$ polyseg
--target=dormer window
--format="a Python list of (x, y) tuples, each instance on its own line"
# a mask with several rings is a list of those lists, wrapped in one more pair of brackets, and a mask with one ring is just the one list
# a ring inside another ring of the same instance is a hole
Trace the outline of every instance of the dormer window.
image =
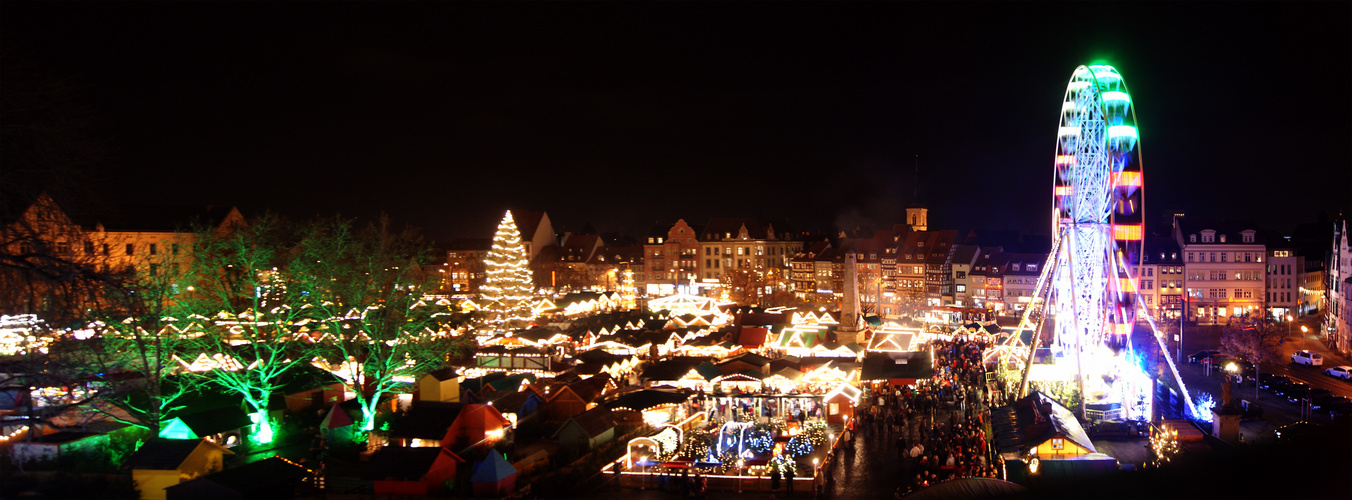
[(1221, 234), (1220, 236), (1219, 234), (1219, 242), (1221, 243), (1225, 243), (1226, 241), (1226, 236), (1225, 234)]
[(1036, 272), (1037, 268), (1037, 264), (1028, 264), (1026, 267), (1026, 271), (1031, 272)]
[(1215, 230), (1203, 230), (1202, 233), (1202, 243), (1211, 243), (1215, 242), (1215, 234), (1216, 234)]
[(1020, 271), (1020, 264), (1016, 263), (1014, 264), (1012, 264), (1012, 271)]
[(1254, 243), (1254, 237), (1255, 233), (1251, 230), (1247, 230), (1242, 232), (1242, 241), (1245, 243)]
[(1197, 235), (1195, 234), (1190, 234), (1189, 236), (1189, 240), (1192, 244), (1197, 242)]

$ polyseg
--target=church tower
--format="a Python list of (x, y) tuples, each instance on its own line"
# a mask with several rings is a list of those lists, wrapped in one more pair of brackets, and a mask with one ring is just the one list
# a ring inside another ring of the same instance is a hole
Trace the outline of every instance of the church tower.
[(915, 204), (906, 209), (906, 217), (907, 223), (912, 231), (927, 231), (927, 209), (923, 205)]

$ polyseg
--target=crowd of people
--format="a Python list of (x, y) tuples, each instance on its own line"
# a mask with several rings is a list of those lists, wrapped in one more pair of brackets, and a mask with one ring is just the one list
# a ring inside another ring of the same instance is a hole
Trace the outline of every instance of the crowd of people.
[(894, 387), (883, 385), (870, 393), (870, 404), (857, 421), (859, 438), (871, 441), (888, 440), (894, 444), (900, 471), (910, 479), (897, 492), (902, 494), (946, 480), (967, 477), (997, 477), (998, 472), (990, 456), (990, 443), (985, 431), (993, 388), (987, 383), (986, 370), (982, 360), (987, 343), (959, 339), (954, 341), (936, 340), (931, 342), (935, 358), (935, 375), (912, 386)]

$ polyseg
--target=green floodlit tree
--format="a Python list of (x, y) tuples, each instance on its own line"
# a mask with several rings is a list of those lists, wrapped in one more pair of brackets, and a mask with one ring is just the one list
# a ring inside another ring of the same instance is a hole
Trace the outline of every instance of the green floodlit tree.
[(297, 342), (292, 330), (306, 323), (304, 295), (289, 293), (286, 274), (292, 266), (297, 241), (291, 226), (277, 216), (269, 214), (248, 225), (228, 231), (203, 230), (198, 232), (191, 265), (184, 281), (186, 290), (174, 303), (174, 316), (191, 319), (194, 331), (184, 331), (193, 341), (192, 361), (205, 354), (210, 366), (199, 367), (195, 374), (242, 398), (256, 422), (251, 439), (259, 444), (272, 442), (274, 427), (267, 410), (272, 396), (285, 384), (287, 372), (306, 360), (304, 347)]
[(181, 283), (186, 265), (184, 256), (178, 252), (160, 252), (117, 274), (119, 279), (105, 281), (102, 295), (104, 307), (95, 312), (89, 329), (95, 335), (87, 341), (77, 341), (81, 348), (64, 350), (66, 355), (83, 357), (98, 373), (95, 384), (100, 387), (94, 407), (104, 414), (118, 421), (147, 429), (157, 435), (164, 416), (180, 408), (179, 401), (197, 392), (200, 387), (195, 380), (172, 376), (180, 365), (174, 358), (189, 351), (190, 340), (182, 332), (183, 325), (171, 316), (173, 305), (184, 290)]
[(511, 212), (507, 211), (494, 236), (491, 249), (485, 259), (486, 280), (480, 288), (482, 310), (485, 315), (485, 321), (489, 327), (499, 331), (505, 331), (523, 327), (533, 318), (530, 301), (534, 290), (527, 254)]
[(445, 366), (447, 358), (460, 358), (473, 349), (469, 335), (456, 335), (453, 312), (450, 301), (429, 299), (425, 292), (436, 288), (436, 276), (422, 271), (431, 253), (411, 231), (392, 235), (387, 218), (360, 231), (354, 231), (347, 220), (326, 220), (305, 228), (288, 277), (288, 293), (309, 297), (305, 312), (312, 322), (307, 326), (316, 354), (338, 369), (362, 410), (361, 430), (373, 431), (379, 405), (397, 392), (404, 377), (411, 378)]

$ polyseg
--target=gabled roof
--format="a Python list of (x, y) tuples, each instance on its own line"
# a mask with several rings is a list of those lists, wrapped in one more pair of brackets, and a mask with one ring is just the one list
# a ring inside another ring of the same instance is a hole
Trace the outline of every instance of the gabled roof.
[(109, 231), (192, 232), (194, 224), (214, 229), (219, 228), (229, 220), (244, 222), (236, 207), (217, 206), (167, 207), (163, 206), (127, 205), (100, 211), (96, 218), (83, 221), (81, 225), (91, 228), (100, 223)]
[(428, 373), (424, 376), (430, 376), (439, 381), (455, 380), (458, 376), (454, 369), (450, 367), (440, 369)]
[(541, 222), (545, 216), (545, 212), (535, 212), (516, 209), (511, 210), (513, 219), (519, 231), (524, 242), (530, 242), (537, 231)]
[[(596, 438), (608, 430), (614, 428), (616, 423), (611, 409), (604, 406), (598, 406), (574, 416), (569, 420), (577, 425), (591, 438)], [(552, 438), (557, 438), (558, 434), (566, 428), (568, 424), (567, 422), (553, 434)]]
[[(325, 416), (322, 420), (319, 426), (322, 429), (335, 429), (353, 425), (353, 421), (346, 409), (344, 404), (334, 404), (325, 412)], [(355, 399), (348, 401), (358, 401)]]
[(683, 377), (692, 369), (696, 366), (711, 359), (707, 357), (675, 357), (647, 367), (643, 369), (642, 378), (646, 380), (657, 381), (670, 381), (679, 380)]
[(480, 393), (490, 382), (507, 377), (506, 373), (500, 372), (492, 372), (480, 377), (472, 378), (463, 380), (460, 384), (462, 392), (469, 393)]
[(980, 252), (980, 247), (973, 245), (955, 245), (952, 257), (952, 264), (973, 264), (977, 258)]
[(602, 406), (613, 409), (622, 408), (641, 411), (664, 404), (676, 404), (681, 403), (689, 399), (689, 395), (683, 392), (663, 390), (647, 389), (624, 394), (616, 398), (603, 402)]
[(492, 399), (486, 403), (496, 408), (502, 413), (519, 413), (526, 405), (531, 398), (535, 398), (538, 404), (542, 402), (538, 395), (533, 391), (523, 391), (519, 392), (511, 392), (503, 393)]
[(994, 446), (1001, 452), (1025, 451), (1042, 443), (1058, 434), (1095, 454), (1096, 449), (1073, 413), (1054, 399), (1039, 392), (1035, 391), (1007, 406), (992, 409), (992, 425), (995, 433)]
[(769, 221), (764, 221), (753, 218), (711, 218), (698, 234), (701, 241), (715, 241), (729, 238), (738, 238), (744, 226), (747, 237), (752, 240), (767, 239), (784, 239), (779, 237), (789, 228), (783, 221), (776, 224)]
[(181, 415), (177, 418), (195, 434), (199, 437), (203, 437), (234, 430), (249, 426), (253, 423), (249, 416), (241, 409), (237, 407), (228, 407), (191, 414)]
[(771, 376), (778, 376), (793, 381), (800, 379), (804, 374), (800, 371), (791, 367), (785, 367), (772, 373)]
[(507, 461), (502, 453), (495, 451), (491, 451), (485, 460), (476, 466), (471, 478), (471, 482), (496, 482), (516, 474), (517, 470)]
[(363, 478), (369, 480), (390, 480), (419, 481), (427, 474), (437, 459), (444, 454), (450, 457), (457, 462), (466, 462), (461, 457), (442, 447), (405, 447), (385, 446), (372, 456)]
[(276, 393), (286, 395), (312, 391), (318, 388), (343, 383), (343, 380), (332, 373), (307, 363), (299, 363), (287, 369), (282, 376), (282, 385)]
[(487, 386), (496, 391), (516, 392), (520, 390), (523, 384), (534, 384), (539, 379), (532, 373), (524, 372), (506, 376), (488, 383)]
[(741, 361), (754, 366), (762, 367), (768, 365), (772, 359), (752, 352), (747, 352), (728, 359), (724, 362), (735, 361)]
[(304, 477), (309, 476), (309, 471), (298, 464), (274, 456), (200, 477), (165, 488), (166, 493), (183, 493), (183, 495), (168, 494), (170, 498), (180, 497), (189, 498), (212, 498), (204, 494), (208, 492), (227, 491), (237, 493), (239, 498), (292, 498), (291, 493)]
[[(220, 447), (203, 439), (174, 439), (152, 438), (143, 443), (123, 464), (122, 469), (174, 470), (178, 467), (201, 445)], [(234, 454), (228, 450), (221, 448), (226, 454)]]
[(610, 374), (602, 373), (586, 379), (581, 380), (568, 384), (568, 389), (575, 393), (584, 401), (589, 403), (595, 401), (604, 391), (611, 380)]
[(390, 438), (413, 438), (435, 440), (440, 440), (445, 437), (449, 428), (460, 414), (470, 404), (457, 402), (419, 401), (413, 401), (410, 409), (406, 415), (395, 423), (390, 432)]
[(608, 365), (630, 359), (630, 356), (625, 356), (611, 353), (602, 349), (592, 349), (578, 354), (573, 358), (576, 360), (585, 364), (597, 364)]
[(707, 361), (695, 367), (694, 370), (707, 381), (708, 381), (723, 375), (717, 366), (710, 361)]
[(912, 352), (871, 352), (865, 355), (862, 366), (860, 380), (865, 381), (872, 381), (896, 379), (928, 379), (933, 377), (932, 362), (928, 351), (916, 351)]

